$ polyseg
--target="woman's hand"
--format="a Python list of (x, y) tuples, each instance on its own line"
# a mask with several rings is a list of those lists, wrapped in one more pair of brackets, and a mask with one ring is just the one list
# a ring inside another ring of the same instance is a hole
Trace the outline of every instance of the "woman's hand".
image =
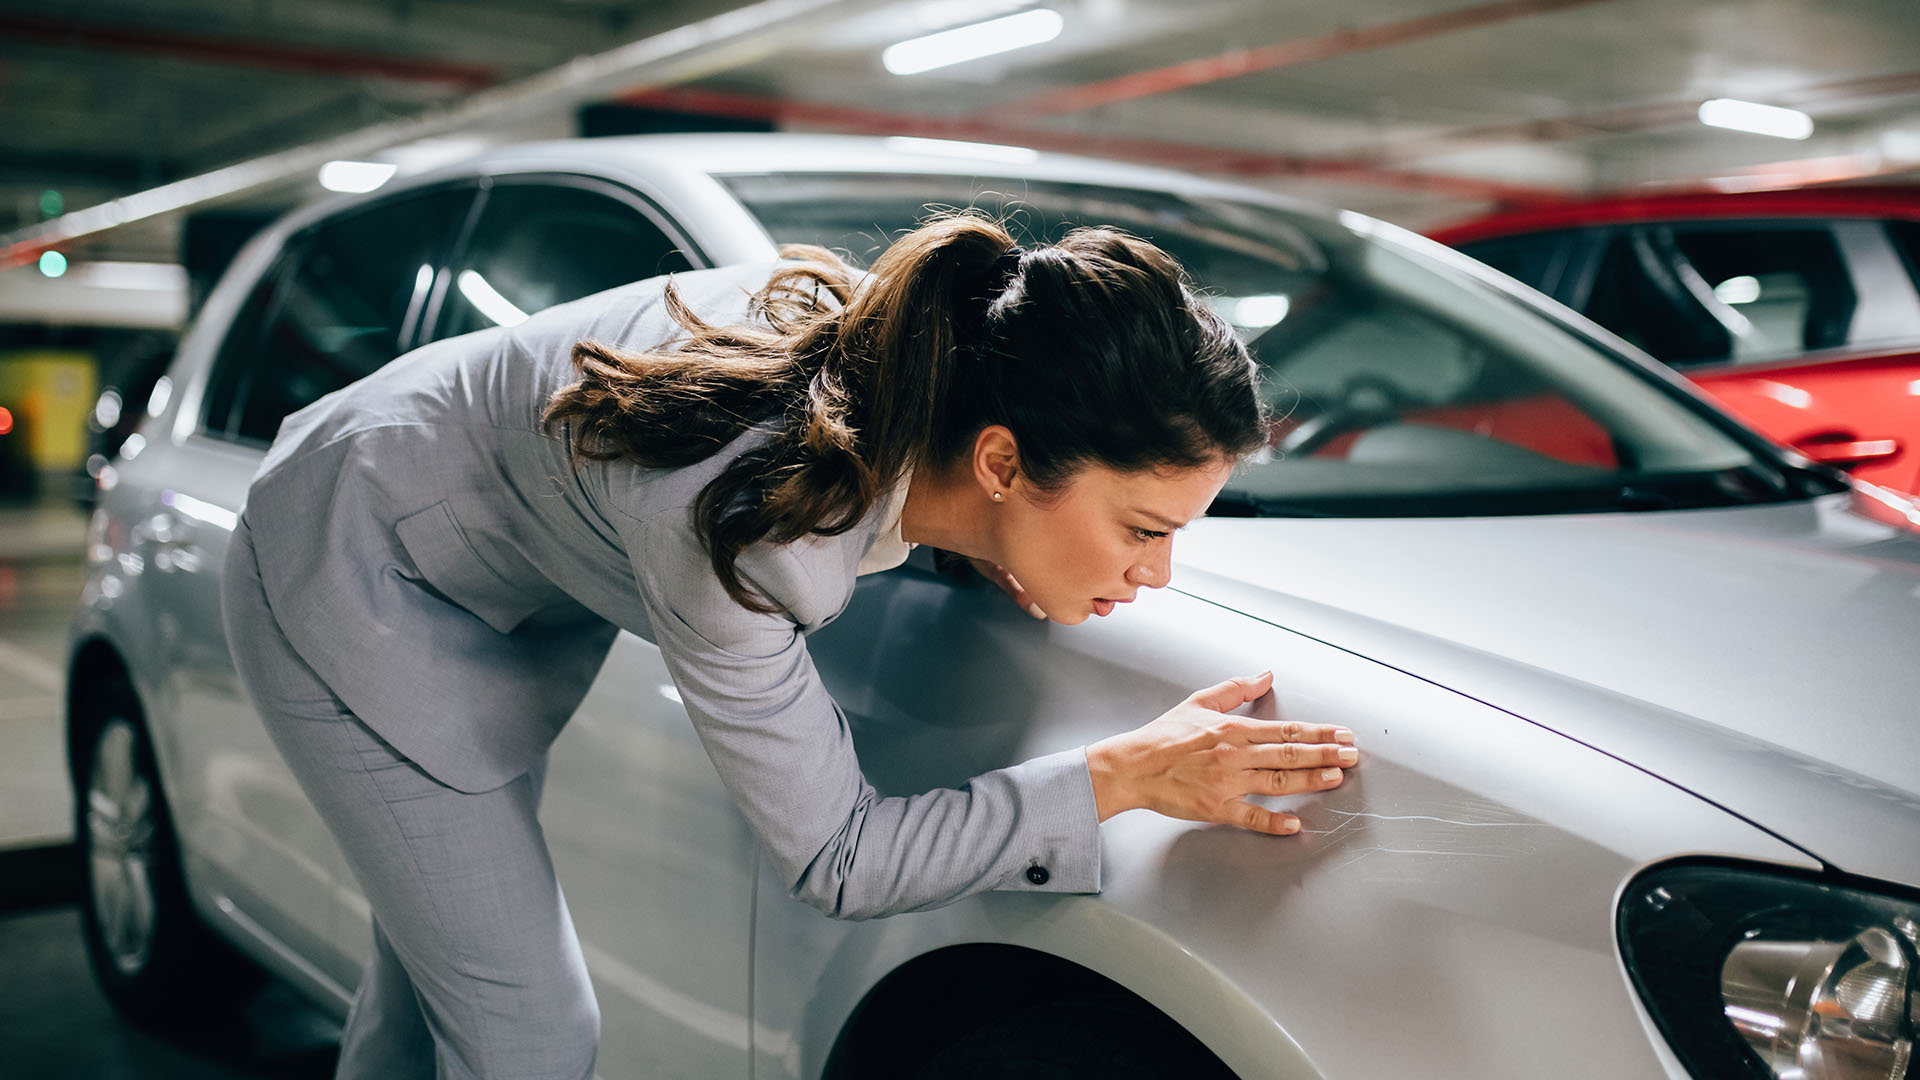
[(984, 577), (1007, 593), (1018, 606), (1037, 619), (1048, 618), (1045, 613), (1020, 584), (1003, 566), (983, 559), (969, 557), (967, 561)]
[(1270, 670), (1252, 678), (1236, 678), (1198, 692), (1144, 727), (1094, 743), (1086, 749), (1100, 821), (1128, 809), (1143, 808), (1174, 818), (1235, 825), (1259, 832), (1284, 835), (1299, 831), (1299, 818), (1245, 802), (1247, 795), (1280, 796), (1332, 789), (1342, 782), (1345, 770), (1359, 761), (1351, 730), (1226, 714), (1268, 693), (1274, 676)]

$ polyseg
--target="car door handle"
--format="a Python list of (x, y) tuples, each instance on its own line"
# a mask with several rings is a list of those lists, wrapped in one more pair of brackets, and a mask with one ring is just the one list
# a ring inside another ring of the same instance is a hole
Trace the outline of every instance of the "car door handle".
[(1860, 439), (1848, 433), (1832, 433), (1813, 436), (1794, 442), (1792, 447), (1814, 462), (1839, 467), (1844, 467), (1892, 458), (1901, 452), (1899, 440), (1891, 438)]

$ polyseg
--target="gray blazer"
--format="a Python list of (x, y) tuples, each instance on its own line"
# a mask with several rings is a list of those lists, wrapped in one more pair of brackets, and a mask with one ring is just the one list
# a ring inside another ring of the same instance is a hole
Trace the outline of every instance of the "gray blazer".
[[(271, 607), (289, 642), (358, 717), (431, 776), (461, 791), (484, 791), (513, 779), (538, 760), (584, 696), (621, 627), (657, 644), (708, 754), (794, 894), (839, 917), (865, 917), (939, 905), (984, 888), (1088, 892), (1098, 890), (1097, 817), (1083, 750), (1054, 754), (977, 777), (962, 789), (881, 799), (860, 774), (847, 724), (809, 660), (805, 636), (836, 618), (851, 598), (857, 564), (882, 525), (878, 511), (846, 534), (749, 548), (738, 562), (744, 576), (787, 608), (787, 614), (752, 614), (725, 595), (692, 528), (690, 507), (704, 484), (765, 433), (751, 431), (703, 462), (678, 469), (647, 469), (625, 461), (570, 468), (564, 439), (544, 431), (536, 418), (551, 393), (575, 380), (569, 350), (582, 338), (646, 349), (683, 336), (662, 303), (664, 279), (655, 277), (546, 310), (523, 323), (432, 343), (288, 417), (252, 483), (245, 510)], [(770, 261), (672, 275), (685, 301), (709, 322), (744, 322), (749, 298), (776, 265)]]

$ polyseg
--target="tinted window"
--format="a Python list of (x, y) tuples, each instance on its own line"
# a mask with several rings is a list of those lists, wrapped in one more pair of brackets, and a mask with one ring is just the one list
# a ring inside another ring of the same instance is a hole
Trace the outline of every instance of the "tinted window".
[(1886, 223), (1890, 235), (1904, 260), (1906, 266), (1916, 285), (1920, 287), (1920, 222), (1894, 220)]
[(401, 197), (329, 222), (296, 240), (287, 269), (255, 298), (266, 325), (247, 342), (236, 336), (246, 328), (239, 324), (215, 383), (232, 377), (240, 414), (229, 430), (242, 439), (269, 442), (284, 416), (376, 370), (398, 354), (426, 298), (435, 268), (444, 258), (472, 192), (463, 190), (444, 190)]
[(473, 237), (454, 269), (454, 277), (433, 337), (446, 337), (503, 324), (509, 326), (542, 309), (643, 278), (693, 267), (684, 249), (631, 202), (586, 187), (552, 184), (498, 185), (487, 198)]
[(1546, 232), (1522, 236), (1497, 238), (1458, 245), (1459, 250), (1542, 292), (1551, 293), (1557, 288), (1569, 232)]
[(1676, 366), (1773, 360), (1845, 344), (1858, 299), (1832, 231), (1825, 226), (1652, 228), (1623, 230), (1608, 246), (1586, 307), (1590, 317), (1660, 359)]
[(258, 349), (268, 314), (276, 308), (282, 278), (289, 260), (284, 254), (260, 280), (228, 327), (217, 356), (203, 414), (205, 429), (211, 434), (224, 435), (230, 433), (234, 402), (241, 387), (251, 382), (252, 360)]
[(1201, 297), (1249, 339), (1277, 417), (1268, 449), (1235, 471), (1221, 504), (1260, 513), (1311, 516), (1389, 516), (1528, 513), (1723, 505), (1790, 496), (1777, 472), (1691, 408), (1549, 317), (1437, 257), (1398, 230), (1351, 214), (1334, 221), (1225, 199), (1059, 182), (918, 176), (757, 174), (721, 177), (776, 240), (836, 245), (864, 257), (938, 205), (971, 205), (1010, 215), (1022, 241), (1053, 239), (1072, 225), (1109, 223), (1150, 239), (1178, 257), (1201, 286)]

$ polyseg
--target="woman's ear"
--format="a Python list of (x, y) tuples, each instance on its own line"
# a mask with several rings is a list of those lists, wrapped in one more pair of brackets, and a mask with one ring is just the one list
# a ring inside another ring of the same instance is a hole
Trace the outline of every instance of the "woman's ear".
[(987, 426), (977, 435), (972, 456), (973, 474), (984, 495), (990, 498), (993, 492), (1010, 490), (1015, 477), (1019, 472), (1019, 459), (1017, 443), (1010, 429), (998, 424)]

